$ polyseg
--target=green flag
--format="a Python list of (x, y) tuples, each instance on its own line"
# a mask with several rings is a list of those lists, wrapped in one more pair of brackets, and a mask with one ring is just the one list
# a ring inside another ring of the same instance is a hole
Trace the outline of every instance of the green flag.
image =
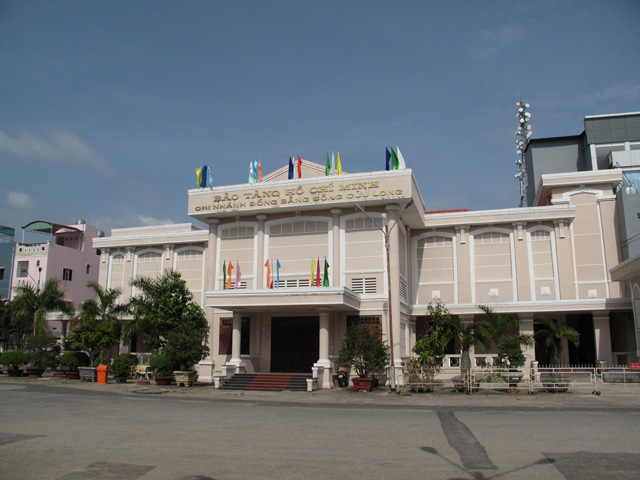
[(329, 153), (327, 153), (326, 167), (325, 170), (325, 176), (329, 176), (330, 175), (331, 167)]
[(323, 286), (325, 287), (329, 287), (329, 265), (325, 257), (324, 268), (324, 273)]
[(226, 282), (227, 284), (226, 277), (226, 261), (224, 261), (223, 264), (223, 289), (226, 289)]
[(392, 146), (391, 149), (392, 161), (392, 165), (391, 169), (394, 170), (398, 170), (399, 166), (399, 160), (395, 151)]

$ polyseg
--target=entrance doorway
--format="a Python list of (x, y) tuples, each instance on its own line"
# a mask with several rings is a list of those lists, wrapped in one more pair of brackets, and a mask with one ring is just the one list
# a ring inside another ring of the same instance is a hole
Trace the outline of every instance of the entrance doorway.
[(304, 373), (309, 373), (313, 365), (319, 359), (319, 317), (278, 317), (272, 318), (271, 337), (271, 372)]

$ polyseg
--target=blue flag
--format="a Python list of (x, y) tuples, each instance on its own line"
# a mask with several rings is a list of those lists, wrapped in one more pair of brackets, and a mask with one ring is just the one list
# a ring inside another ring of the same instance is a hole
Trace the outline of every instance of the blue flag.
[(276, 264), (277, 275), (276, 284), (276, 288), (279, 288), (279, 271), (281, 267), (279, 260), (278, 258)]
[(386, 147), (386, 170), (390, 170), (390, 165), (391, 155), (389, 151), (388, 147)]
[(292, 157), (289, 157), (289, 166), (288, 175), (288, 179), (293, 179), (294, 177), (294, 167)]

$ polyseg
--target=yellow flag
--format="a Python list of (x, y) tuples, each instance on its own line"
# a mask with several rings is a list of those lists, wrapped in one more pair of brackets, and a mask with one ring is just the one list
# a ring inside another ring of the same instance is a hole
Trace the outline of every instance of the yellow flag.
[(315, 284), (315, 277), (316, 263), (314, 259), (312, 257), (311, 270), (311, 286), (314, 286)]
[(338, 175), (342, 175), (342, 169), (340, 157), (339, 151), (337, 154), (337, 173)]

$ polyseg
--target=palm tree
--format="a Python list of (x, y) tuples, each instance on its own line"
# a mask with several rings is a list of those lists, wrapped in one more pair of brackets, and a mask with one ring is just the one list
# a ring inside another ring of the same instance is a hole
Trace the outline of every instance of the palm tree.
[(534, 338), (544, 340), (545, 347), (551, 349), (553, 359), (557, 364), (561, 360), (564, 350), (564, 341), (565, 339), (578, 347), (581, 335), (575, 329), (566, 325), (558, 325), (557, 321), (542, 317), (533, 322), (539, 327), (538, 331), (534, 334)]
[(498, 355), (497, 365), (500, 367), (505, 367), (508, 361), (509, 366), (514, 367), (523, 367), (527, 359), (522, 352), (522, 347), (531, 347), (533, 343), (531, 335), (519, 333), (520, 320), (518, 315), (513, 313), (507, 314), (499, 314), (489, 307), (482, 305), (477, 306), (486, 313), (489, 319), (489, 325), (486, 329), (487, 335), (495, 342)]
[(92, 299), (88, 299), (81, 303), (79, 314), (70, 321), (70, 328), (74, 328), (81, 325), (85, 320), (90, 319), (111, 324), (115, 332), (120, 335), (120, 329), (119, 317), (125, 314), (129, 311), (127, 305), (117, 303), (118, 299), (122, 293), (122, 290), (118, 288), (104, 288), (96, 282), (88, 282), (87, 287), (93, 289), (96, 295), (96, 300)]
[(442, 321), (443, 324), (448, 325), (451, 329), (453, 336), (456, 340), (461, 352), (461, 360), (460, 365), (462, 373), (467, 373), (471, 367), (470, 350), (472, 346), (477, 345), (481, 351), (487, 351), (487, 331), (490, 325), (484, 321), (472, 323), (463, 323), (458, 316), (445, 316)]
[(19, 349), (28, 335), (39, 333), (48, 332), (46, 314), (51, 311), (60, 311), (69, 315), (73, 315), (73, 308), (70, 302), (64, 300), (64, 294), (59, 288), (59, 280), (55, 279), (49, 279), (41, 286), (35, 286), (31, 284), (20, 285), (14, 288), (17, 294), (11, 302), (12, 307), (14, 325), (16, 329), (17, 347)]

